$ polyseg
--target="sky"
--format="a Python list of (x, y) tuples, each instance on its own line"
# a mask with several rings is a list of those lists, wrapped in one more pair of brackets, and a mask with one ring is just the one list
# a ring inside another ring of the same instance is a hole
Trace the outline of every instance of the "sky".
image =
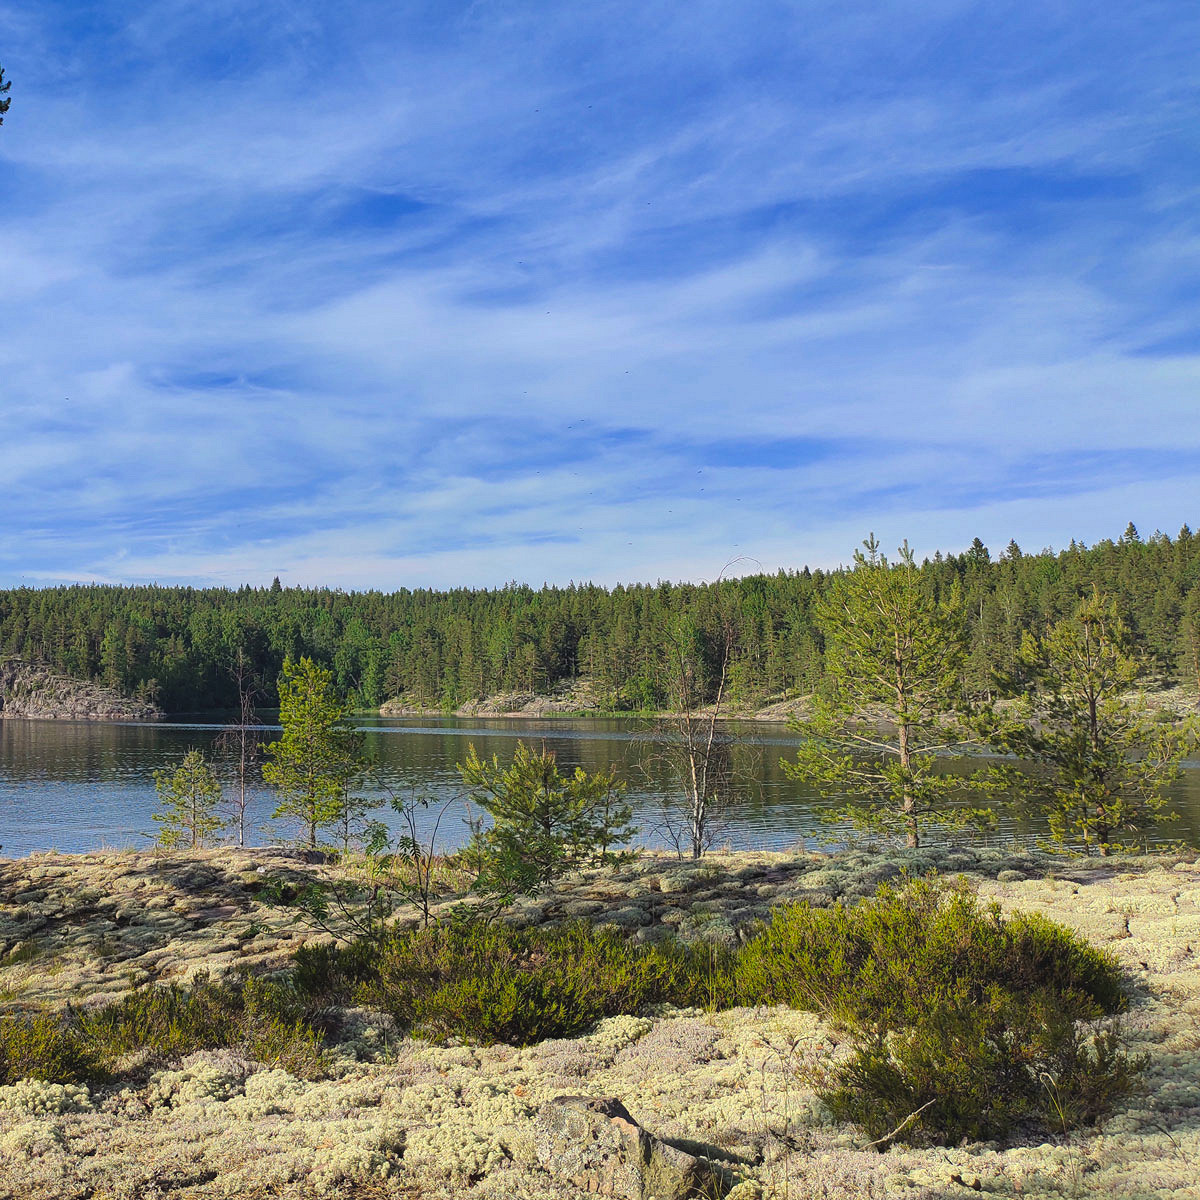
[(1192, 0), (1119, 4), (855, 0), (539, 3), (263, 0), (0, 0), (0, 63), (13, 87), (0, 138), (0, 586), (43, 586), (72, 581), (319, 585), (349, 589), (690, 579), (843, 562), (867, 533), (929, 553), (962, 550), (978, 535), (997, 553), (1014, 537), (1026, 551), (1200, 521), (1200, 9)]

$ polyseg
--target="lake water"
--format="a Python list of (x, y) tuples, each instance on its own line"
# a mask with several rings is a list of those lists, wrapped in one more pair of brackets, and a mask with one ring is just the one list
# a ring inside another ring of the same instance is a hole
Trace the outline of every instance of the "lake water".
[[(175, 768), (190, 747), (210, 752), (221, 725), (202, 721), (148, 724), (2, 720), (0, 734), (0, 855), (16, 856), (47, 849), (74, 852), (108, 847), (147, 846), (156, 829), (154, 771)], [(462, 791), (456, 765), (473, 743), (482, 757), (509, 760), (517, 739), (546, 745), (556, 753), (561, 767), (594, 770), (615, 766), (628, 785), (642, 844), (665, 846), (658, 796), (670, 786), (662, 771), (648, 764), (643, 724), (619, 720), (519, 720), (363, 718), (368, 751), (378, 764), (379, 778), (395, 791), (415, 790), (448, 799)], [(784, 776), (778, 763), (797, 743), (786, 727), (751, 724), (739, 729), (744, 736), (736, 761), (741, 782), (716, 844), (736, 848), (787, 848), (801, 843), (816, 847), (839, 831), (820, 820), (826, 802)], [(1180, 839), (1200, 846), (1200, 766), (1192, 764), (1171, 794), (1171, 808), (1180, 818), (1160, 828), (1159, 840)], [(289, 827), (269, 820), (275, 801), (269, 793), (255, 794), (246, 841), (253, 845), (288, 838)], [(1033, 842), (1046, 831), (1038, 814), (1004, 814), (998, 830), (985, 836), (989, 842)], [(443, 819), (438, 840), (444, 850), (460, 846), (467, 836), (464, 804), (455, 801)], [(263, 740), (278, 736), (278, 729), (263, 728)], [(957, 835), (978, 844), (981, 835)]]

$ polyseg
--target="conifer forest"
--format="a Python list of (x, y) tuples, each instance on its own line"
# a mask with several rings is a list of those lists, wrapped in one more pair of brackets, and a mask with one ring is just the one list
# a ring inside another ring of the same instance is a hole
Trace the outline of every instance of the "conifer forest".
[[(544, 692), (585, 677), (604, 707), (619, 712), (671, 708), (667, 647), (686, 636), (700, 665), (696, 678), (715, 678), (732, 636), (727, 698), (746, 710), (778, 699), (821, 690), (824, 646), (812, 610), (831, 576), (806, 567), (703, 584), (656, 583), (604, 587), (586, 583), (536, 588), (516, 583), (493, 589), (365, 591), (273, 586), (229, 588), (85, 585), (0, 590), (0, 657), (22, 658), (156, 702), (168, 713), (237, 708), (239, 698), (233, 662), (247, 663), (260, 683), (263, 705), (275, 704), (275, 683), (285, 660), (306, 656), (331, 670), (340, 692), (365, 709), (397, 695), (414, 705), (450, 709), (469, 700), (507, 691)], [(1195, 689), (1200, 681), (1200, 538), (1185, 524), (1175, 538), (1158, 532), (1144, 539), (1131, 523), (1118, 539), (1027, 553), (1014, 542), (997, 552), (977, 539), (964, 553), (935, 556), (920, 563), (921, 581), (935, 597), (959, 588), (967, 615), (970, 651), (965, 684), (974, 696), (989, 697), (998, 679), (1019, 676), (1022, 633), (1042, 633), (1095, 586), (1116, 601), (1157, 686)]]

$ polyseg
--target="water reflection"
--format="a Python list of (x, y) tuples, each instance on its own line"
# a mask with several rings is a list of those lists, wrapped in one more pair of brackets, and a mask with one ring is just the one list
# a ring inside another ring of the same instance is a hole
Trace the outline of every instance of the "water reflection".
[[(149, 816), (155, 809), (154, 771), (174, 768), (191, 747), (211, 754), (221, 725), (203, 720), (159, 724), (58, 722), (0, 720), (0, 843), (6, 856), (53, 848), (69, 851), (148, 844), (157, 829)], [(446, 799), (461, 791), (456, 765), (473, 742), (481, 756), (509, 760), (517, 738), (550, 747), (566, 770), (614, 768), (627, 783), (644, 844), (664, 845), (657, 801), (671, 786), (665, 769), (651, 761), (643, 723), (617, 720), (424, 719), (362, 719), (368, 751), (378, 764), (378, 782), (398, 792), (413, 790)], [(826, 802), (782, 774), (779, 762), (797, 740), (784, 727), (749, 724), (740, 728), (735, 758), (737, 792), (718, 844), (741, 848), (783, 848), (800, 843), (818, 845), (838, 832), (819, 819)], [(1180, 819), (1162, 827), (1158, 840), (1180, 839), (1200, 845), (1200, 769), (1192, 766), (1172, 792), (1170, 806)], [(275, 801), (261, 790), (254, 795), (248, 822), (249, 839), (257, 843), (288, 837), (287, 827), (269, 820)], [(1046, 831), (1037, 813), (1007, 812), (988, 842), (1033, 841)], [(460, 844), (466, 835), (465, 810), (453, 808), (443, 821), (440, 837), (445, 849)], [(263, 727), (264, 742), (278, 736), (278, 727)], [(978, 835), (962, 835), (965, 840), (983, 841)], [(366, 790), (383, 794), (379, 785)]]

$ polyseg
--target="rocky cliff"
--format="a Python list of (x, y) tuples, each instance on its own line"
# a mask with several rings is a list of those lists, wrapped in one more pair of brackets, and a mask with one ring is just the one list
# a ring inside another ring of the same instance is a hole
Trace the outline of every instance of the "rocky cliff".
[(48, 667), (15, 659), (0, 660), (0, 718), (62, 719), (67, 720), (157, 720), (164, 714), (153, 703), (124, 697), (110, 687), (60, 674)]

